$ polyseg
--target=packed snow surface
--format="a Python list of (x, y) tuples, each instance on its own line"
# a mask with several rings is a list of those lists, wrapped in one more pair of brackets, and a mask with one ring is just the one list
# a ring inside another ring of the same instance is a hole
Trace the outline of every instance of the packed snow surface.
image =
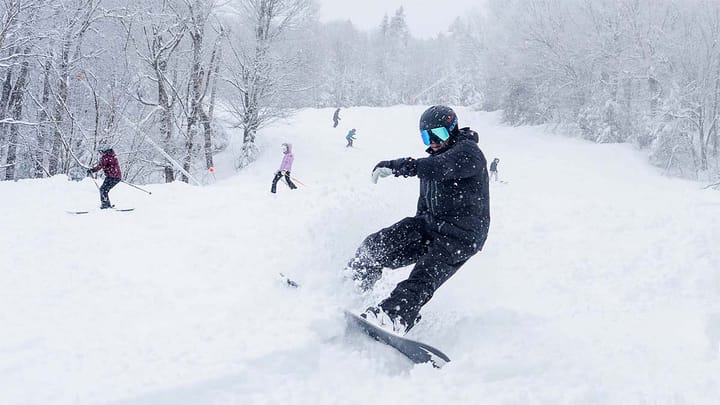
[[(457, 108), (461, 125), (477, 129), (488, 162), (498, 156), (500, 181), (491, 183), (491, 226), (486, 245), (422, 308), (423, 319), (408, 336), (443, 349), (453, 361), (442, 369), (413, 364), (392, 349), (346, 329), (341, 309), (361, 310), (385, 297), (411, 268), (389, 271), (371, 294), (359, 295), (342, 277), (342, 268), (366, 235), (415, 213), (418, 179), (388, 177), (372, 185), (369, 172), (378, 160), (425, 155), (416, 124), (423, 106), (343, 109), (340, 127), (332, 128), (332, 109), (304, 110), (259, 132), (259, 160), (241, 172), (232, 167), (239, 143), (217, 156), (215, 174), (198, 175), (206, 185), (201, 187), (179, 183), (142, 185), (151, 195), (121, 183), (109, 195), (117, 207), (135, 207), (133, 212), (98, 211), (98, 191), (91, 178), (76, 182), (63, 177), (0, 183), (0, 403), (9, 404), (437, 404), (720, 404), (720, 194), (694, 182), (665, 177), (630, 145), (595, 144), (556, 135), (544, 127), (505, 127), (495, 115)], [(270, 181), (282, 160), (281, 143), (292, 142), (299, 190), (280, 184), (276, 195), (269, 193)], [(344, 136), (351, 127), (357, 128), (356, 148), (346, 148)], [(293, 290), (277, 276), (282, 271), (302, 285)], [(88, 215), (70, 215), (65, 211), (91, 209)]]

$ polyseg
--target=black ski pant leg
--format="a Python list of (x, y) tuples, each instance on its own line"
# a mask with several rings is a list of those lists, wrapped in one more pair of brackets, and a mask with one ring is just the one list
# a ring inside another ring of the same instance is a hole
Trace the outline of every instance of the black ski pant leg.
[(286, 173), (284, 176), (286, 182), (290, 188), (291, 189), (296, 189), (297, 187), (292, 181), (290, 177), (290, 172), (286, 172)]
[(370, 235), (365, 239), (357, 250), (352, 260), (347, 264), (352, 271), (352, 277), (360, 286), (364, 290), (370, 290), (382, 275), (382, 268), (388, 268), (395, 269), (415, 263), (417, 259), (426, 253), (429, 242), (428, 237), (423, 220), (413, 217), (408, 217), (390, 226)]
[(420, 310), (432, 297), (437, 289), (453, 275), (468, 259), (453, 263), (450, 253), (437, 241), (431, 243), (427, 253), (420, 257), (407, 279), (399, 283), (391, 293), (389, 297), (381, 302), (380, 306), (387, 314), (400, 316), (409, 331), (419, 319)]
[(282, 176), (279, 170), (275, 175), (272, 181), (271, 190), (272, 193), (276, 193), (276, 189), (278, 181), (279, 181)]
[(104, 181), (100, 188), (101, 207), (107, 207), (111, 206), (109, 198), (109, 191), (120, 182), (121, 179), (112, 177), (105, 177)]

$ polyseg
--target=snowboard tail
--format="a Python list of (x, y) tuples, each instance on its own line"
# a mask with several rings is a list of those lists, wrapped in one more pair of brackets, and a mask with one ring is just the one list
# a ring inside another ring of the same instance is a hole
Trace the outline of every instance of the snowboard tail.
[(357, 328), (376, 340), (394, 348), (416, 364), (428, 363), (429, 362), (436, 368), (440, 368), (450, 361), (449, 357), (438, 349), (424, 343), (405, 338), (394, 334), (380, 328), (372, 324), (363, 318), (353, 313), (346, 310), (344, 312), (349, 324), (353, 327)]

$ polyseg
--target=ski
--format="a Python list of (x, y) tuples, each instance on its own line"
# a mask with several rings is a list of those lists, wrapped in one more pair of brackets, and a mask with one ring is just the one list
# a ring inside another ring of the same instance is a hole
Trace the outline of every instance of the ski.
[[(68, 214), (79, 215), (88, 214), (91, 212), (104, 211), (99, 209), (98, 209), (96, 210), (86, 210), (74, 211), (70, 210), (66, 211)], [(109, 208), (103, 210), (110, 210), (120, 212), (127, 212), (134, 211), (135, 208)]]

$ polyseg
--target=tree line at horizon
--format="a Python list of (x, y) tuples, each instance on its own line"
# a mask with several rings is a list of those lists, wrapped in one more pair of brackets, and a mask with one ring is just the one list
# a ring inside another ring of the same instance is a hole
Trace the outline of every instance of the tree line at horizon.
[(648, 150), (651, 162), (673, 175), (709, 181), (718, 176), (718, 120), (720, 112), (720, 5), (710, 0), (687, 0), (681, 5), (672, 0), (489, 0), (480, 14), (459, 15), (446, 32), (426, 40), (412, 37), (402, 8), (381, 18), (376, 29), (363, 32), (348, 21), (319, 22), (314, 0), (149, 0), (135, 3), (122, 0), (2, 0), (0, 10), (0, 179), (41, 178), (63, 173), (81, 179), (87, 167), (96, 163), (98, 145), (112, 145), (119, 155), (127, 180), (141, 183), (177, 180), (202, 183), (216, 153), (225, 149), (230, 141), (226, 128), (238, 128), (242, 139), (235, 166), (243, 169), (257, 158), (257, 130), (302, 108), (434, 104), (465, 105), (488, 111), (502, 110), (505, 123), (513, 125), (551, 124), (560, 131), (596, 142), (628, 142)]

